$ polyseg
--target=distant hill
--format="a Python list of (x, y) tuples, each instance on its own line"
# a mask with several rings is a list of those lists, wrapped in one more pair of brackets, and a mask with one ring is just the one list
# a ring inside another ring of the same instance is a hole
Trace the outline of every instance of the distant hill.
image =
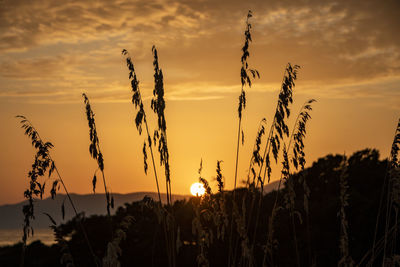
[[(271, 192), (272, 191), (277, 190), (279, 185), (279, 181), (273, 181), (268, 184), (264, 185), (263, 192), (265, 194), (267, 194)], [(281, 190), (284, 186), (284, 183), (282, 181), (281, 186)]]
[[(32, 223), (33, 228), (47, 228), (50, 224), (48, 217), (42, 213), (44, 212), (48, 213), (59, 223), (65, 222), (74, 217), (74, 212), (65, 194), (58, 194), (53, 201), (50, 197), (42, 200), (37, 200), (34, 205), (35, 213), (35, 219)], [(105, 194), (86, 194), (82, 195), (78, 194), (71, 194), (71, 197), (79, 212), (84, 212), (85, 216), (106, 214), (106, 207)], [(22, 228), (23, 224), (23, 218), (22, 207), (28, 202), (26, 201), (15, 204), (9, 204), (0, 206), (0, 229), (15, 229)], [(126, 203), (130, 203), (142, 200), (146, 195), (156, 200), (158, 197), (157, 193), (153, 192), (134, 192), (136, 193), (120, 194), (113, 194), (115, 207), (113, 211), (115, 213), (118, 207), (122, 206)], [(172, 197), (173, 201), (191, 198), (190, 195), (173, 195)], [(65, 218), (63, 221), (62, 218), (61, 207), (63, 202), (65, 203)], [(166, 203), (166, 194), (161, 194), (162, 201)]]
[[(62, 223), (67, 221), (74, 217), (74, 212), (65, 194), (58, 194), (53, 201), (50, 197), (42, 200), (37, 200), (34, 205), (35, 211), (35, 219), (32, 223), (33, 228), (47, 228), (50, 224), (48, 217), (42, 213), (46, 212), (49, 214), (55, 219), (57, 223)], [(95, 214), (100, 215), (106, 215), (106, 203), (104, 194), (86, 194), (82, 195), (78, 194), (71, 194), (71, 197), (79, 212), (84, 212), (87, 217)], [(0, 229), (21, 229), (23, 226), (23, 217), (22, 208), (27, 202), (26, 201), (15, 204), (0, 205)], [(115, 207), (114, 212), (116, 211), (118, 207), (122, 206), (126, 203), (130, 203), (142, 200), (146, 195), (156, 200), (158, 197), (157, 193), (153, 192), (134, 192), (136, 193), (120, 194), (113, 194)], [(272, 182), (264, 187), (264, 194), (277, 189), (279, 183), (277, 182)], [(190, 195), (172, 195), (173, 201), (191, 198)], [(64, 201), (65, 205), (65, 218), (62, 220), (61, 206)], [(166, 194), (161, 194), (162, 202), (166, 203)]]

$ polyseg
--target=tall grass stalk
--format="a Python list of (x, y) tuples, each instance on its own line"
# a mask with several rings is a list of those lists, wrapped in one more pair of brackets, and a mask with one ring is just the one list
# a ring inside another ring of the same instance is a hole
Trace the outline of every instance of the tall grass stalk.
[[(254, 234), (253, 233), (252, 249), (254, 246), (255, 242), (263, 195), (263, 191), (266, 174), (268, 175), (268, 183), (270, 180), (271, 171), (269, 155), (272, 146), (272, 152), (276, 162), (277, 160), (280, 146), (284, 133), (287, 137), (290, 134), (284, 118), (288, 118), (290, 114), (289, 104), (293, 103), (293, 89), (295, 85), (294, 81), (297, 79), (297, 72), (300, 67), (297, 65), (292, 66), (289, 62), (285, 69), (281, 89), (279, 95), (274, 117), (265, 146), (263, 155), (261, 159), (261, 162), (257, 176), (257, 182), (255, 187), (256, 189), (260, 183), (260, 195), (256, 211)], [(250, 204), (249, 218), (252, 218), (252, 214), (255, 207), (255, 198), (254, 196), (251, 205)], [(261, 179), (261, 173), (264, 166), (264, 174)]]
[[(263, 155), (261, 159), (261, 164), (259, 164), (259, 170), (257, 176), (257, 182), (255, 187), (256, 189), (260, 183), (260, 196), (258, 204), (256, 220), (255, 219), (256, 226), (258, 225), (259, 213), (260, 212), (266, 173), (268, 177), (268, 184), (270, 181), (271, 169), (270, 158), (271, 144), (272, 146), (272, 150), (275, 161), (277, 162), (278, 154), (280, 149), (281, 139), (283, 142), (283, 133), (287, 136), (289, 135), (289, 130), (284, 119), (289, 117), (290, 113), (289, 105), (294, 101), (292, 97), (295, 84), (294, 82), (297, 78), (297, 72), (300, 66), (296, 65), (292, 66), (289, 62), (285, 68), (284, 74), (275, 112), (274, 118), (270, 128), (268, 137), (265, 146)], [(250, 218), (255, 207), (255, 203), (253, 200), (250, 209)], [(261, 173), (264, 166), (264, 174), (261, 178)], [(257, 227), (255, 228), (254, 238), (256, 235), (256, 231)], [(275, 133), (276, 130), (279, 133)]]
[(259, 78), (259, 72), (254, 69), (249, 69), (249, 66), (247, 60), (250, 55), (249, 50), (248, 52), (250, 42), (252, 41), (250, 29), (252, 27), (248, 20), (253, 16), (251, 10), (248, 11), (246, 22), (245, 39), (244, 47), (243, 45), (242, 50), (243, 53), (241, 59), (241, 92), (239, 97), (238, 114), (238, 127), (237, 142), (236, 157), (235, 166), (234, 187), (234, 191), (236, 188), (237, 180), (238, 162), (239, 158), (240, 136), (242, 132), (242, 143), (243, 145), (244, 135), (241, 125), (242, 117), (242, 113), (246, 107), (246, 97), (244, 88), (247, 84), (251, 88), (252, 82), (249, 73), (253, 76), (253, 80), (256, 76)]
[(303, 207), (305, 212), (306, 218), (307, 236), (308, 242), (309, 266), (316, 266), (312, 255), (311, 232), (310, 225), (309, 204), (310, 190), (307, 184), (306, 177), (304, 174), (305, 165), (304, 140), (306, 133), (306, 125), (308, 121), (311, 117), (309, 114), (312, 110), (311, 104), (317, 100), (311, 99), (304, 103), (303, 105), (299, 114), (296, 120), (295, 127), (293, 128), (297, 130), (290, 135), (294, 137), (289, 140), (289, 147), (292, 141), (296, 142), (295, 143), (292, 150), (293, 154), (291, 160), (297, 172), (299, 168), (302, 174), (300, 178), (302, 184), (303, 190)]
[(164, 88), (163, 73), (159, 65), (157, 48), (153, 45), (152, 50), (153, 55), (154, 79), (153, 99), (151, 101), (151, 107), (155, 114), (157, 115), (158, 129), (154, 131), (153, 139), (155, 144), (158, 140), (158, 149), (160, 156), (160, 164), (164, 166), (166, 185), (167, 205), (168, 209), (165, 212), (166, 237), (169, 263), (170, 266), (176, 266), (176, 255), (177, 251), (176, 246), (176, 228), (174, 216), (171, 214), (172, 210), (172, 200), (171, 177), (169, 161), (169, 152), (167, 143), (167, 139), (165, 111)]
[(156, 184), (159, 202), (159, 206), (155, 207), (157, 215), (162, 221), (166, 242), (166, 246), (169, 266), (176, 266), (176, 245), (175, 228), (173, 218), (167, 209), (166, 211), (162, 206), (157, 170), (155, 164), (153, 149), (153, 140), (155, 145), (158, 139), (158, 150), (160, 154), (160, 164), (164, 166), (165, 170), (166, 184), (167, 206), (170, 207), (172, 203), (172, 198), (170, 177), (169, 154), (167, 145), (166, 126), (166, 122), (164, 113), (165, 105), (164, 95), (163, 76), (162, 71), (159, 67), (157, 51), (153, 45), (152, 52), (154, 57), (153, 64), (155, 73), (154, 78), (155, 86), (153, 92), (154, 97), (151, 102), (151, 107), (158, 117), (158, 129), (154, 132), (153, 139), (150, 136), (146, 113), (145, 112), (141, 92), (139, 88), (139, 84), (133, 62), (127, 50), (123, 48), (122, 53), (126, 58), (126, 64), (129, 70), (129, 78), (131, 81), (131, 88), (133, 93), (132, 98), (132, 102), (138, 110), (135, 119), (135, 124), (141, 136), (143, 121), (146, 129), (147, 139), (145, 139), (143, 147), (144, 165), (144, 170), (147, 175), (147, 168), (148, 170), (147, 159), (147, 154), (146, 150), (148, 145), (150, 151)]
[[(104, 162), (103, 155), (100, 149), (99, 140), (98, 136), (94, 117), (95, 115), (91, 108), (89, 100), (86, 94), (83, 92), (82, 97), (84, 98), (84, 102), (85, 106), (89, 129), (89, 135), (91, 143), (89, 147), (89, 152), (93, 159), (95, 159), (102, 174), (102, 178), (104, 186), (106, 201), (107, 207), (106, 205), (107, 213), (108, 217), (111, 217), (110, 208), (114, 208), (114, 200), (112, 195), (111, 197), (107, 187), (106, 180), (104, 172)], [(95, 175), (92, 181), (93, 185), (93, 191), (96, 183), (96, 177)]]
[[(160, 206), (162, 205), (160, 192), (159, 185), (153, 152), (152, 139), (150, 136), (146, 113), (145, 112), (141, 92), (139, 86), (139, 81), (137, 77), (133, 62), (127, 50), (123, 48), (122, 53), (126, 58), (126, 64), (129, 70), (129, 78), (131, 82), (131, 88), (133, 93), (132, 98), (132, 103), (138, 111), (135, 118), (135, 124), (137, 128), (140, 136), (142, 132), (142, 125), (144, 121), (147, 137), (147, 143), (150, 151), (152, 162), (153, 169), (156, 185)], [(147, 160), (146, 145), (146, 138), (143, 145), (144, 163), (144, 170), (147, 175), (147, 163), (146, 158)]]
[(292, 66), (289, 62), (285, 68), (285, 72), (283, 77), (282, 86), (279, 95), (276, 109), (273, 121), (270, 130), (266, 145), (264, 150), (263, 161), (260, 168), (260, 173), (264, 162), (265, 166), (261, 186), (265, 185), (266, 173), (268, 178), (268, 184), (270, 181), (270, 176), (271, 172), (270, 161), (269, 156), (272, 148), (273, 157), (277, 163), (278, 154), (281, 146), (280, 144), (283, 140), (283, 136), (289, 137), (289, 129), (285, 121), (285, 117), (287, 120), (290, 116), (290, 109), (289, 104), (293, 104), (293, 90), (295, 86), (295, 82), (297, 79), (297, 73), (300, 68), (299, 64)]
[(283, 152), (283, 159), (282, 166), (283, 164), (282, 172), (283, 180), (285, 180), (287, 189), (287, 193), (285, 195), (286, 209), (290, 210), (289, 211), (290, 223), (292, 228), (293, 240), (295, 251), (296, 263), (298, 267), (300, 267), (300, 257), (298, 247), (297, 234), (295, 224), (295, 215), (301, 216), (299, 213), (295, 211), (295, 201), (296, 195), (294, 189), (294, 184), (293, 177), (290, 176), (290, 166), (288, 154), (286, 149), (286, 145), (284, 143)]
[(349, 197), (348, 190), (349, 187), (347, 181), (347, 161), (345, 156), (343, 156), (343, 160), (341, 165), (341, 173), (339, 178), (340, 190), (340, 208), (338, 214), (339, 219), (340, 217), (340, 231), (339, 248), (341, 257), (338, 263), (338, 267), (350, 267), (354, 266), (354, 262), (349, 253), (349, 236), (348, 232), (349, 230), (348, 223), (346, 215), (345, 208), (349, 205), (348, 202)]
[[(397, 226), (399, 208), (400, 206), (400, 164), (398, 156), (400, 148), (400, 119), (395, 130), (394, 138), (391, 149), (390, 156), (388, 161), (389, 165), (387, 173), (388, 179), (387, 186), (387, 198), (386, 209), (385, 224), (384, 239), (383, 254), (382, 265), (384, 267), (387, 256), (387, 252), (388, 240), (390, 237), (393, 239), (392, 244), (394, 244), (397, 237), (397, 232), (398, 224)], [(393, 228), (394, 230), (392, 236), (390, 236), (389, 231), (391, 224), (393, 224)], [(393, 256), (393, 248), (389, 255)], [(392, 217), (392, 213), (394, 213), (394, 220)]]
[(28, 204), (23, 207), (24, 218), (23, 241), (23, 252), (20, 264), (21, 267), (24, 266), (24, 254), (26, 246), (26, 242), (30, 232), (33, 234), (33, 229), (30, 225), (30, 220), (34, 218), (34, 214), (33, 197), (40, 195), (41, 199), (45, 188), (45, 183), (41, 184), (38, 180), (39, 176), (44, 176), (48, 170), (49, 179), (54, 170), (58, 177), (53, 183), (50, 192), (53, 200), (55, 196), (60, 182), (72, 207), (81, 229), (86, 243), (95, 265), (98, 266), (98, 260), (89, 241), (86, 231), (81, 221), (75, 205), (72, 199), (61, 175), (55, 163), (50, 154), (50, 149), (54, 146), (49, 142), (44, 142), (36, 129), (30, 121), (25, 116), (17, 115), (17, 117), (22, 125), (21, 128), (25, 129), (25, 134), (31, 139), (33, 147), (37, 150), (34, 163), (31, 171), (27, 174), (30, 178), (30, 187), (24, 192), (24, 196), (28, 199)]
[[(269, 221), (269, 228), (274, 226), (278, 198), (282, 180), (283, 179), (291, 183), (290, 178), (290, 163), (291, 161), (297, 171), (300, 166), (303, 171), (305, 164), (304, 141), (306, 133), (306, 124), (311, 117), (309, 113), (312, 111), (312, 103), (316, 101), (314, 99), (310, 99), (303, 104), (296, 118), (289, 140), (287, 150), (285, 146), (284, 147), (283, 155), (284, 159), (282, 163), (283, 165), (275, 199)], [(288, 196), (289, 202), (288, 208), (290, 212), (293, 235), (294, 235), (295, 248), (295, 252), (297, 260), (297, 264), (299, 265), (299, 256), (297, 242), (296, 231), (294, 221), (294, 199), (295, 197), (294, 190), (289, 188), (290, 195)], [(252, 250), (254, 249), (258, 224), (259, 224), (259, 220), (263, 190), (262, 189), (256, 215), (252, 246)], [(273, 229), (269, 229), (268, 239), (267, 241), (266, 248), (268, 250), (272, 249), (274, 243), (274, 239), (273, 235), (274, 231)], [(289, 163), (288, 151), (290, 151), (294, 142), (292, 150), (293, 154), (290, 158), (290, 162)], [(252, 203), (249, 217), (252, 218), (252, 209), (254, 205), (254, 200)], [(272, 251), (268, 251), (267, 255), (272, 255)], [(261, 181), (261, 190), (263, 187), (263, 181)], [(280, 142), (277, 135), (276, 140)], [(280, 123), (284, 125), (284, 122)], [(271, 263), (272, 259), (270, 259)]]
[(196, 256), (197, 265), (202, 267), (206, 267), (210, 266), (208, 254), (209, 247), (213, 241), (213, 232), (204, 222), (210, 221), (213, 213), (212, 207), (208, 206), (213, 203), (211, 199), (212, 195), (212, 191), (210, 186), (207, 180), (201, 175), (202, 169), (202, 159), (200, 165), (198, 172), (199, 176), (199, 182), (204, 185), (205, 193), (201, 196), (196, 196), (195, 201), (195, 205), (194, 213), (195, 211), (195, 216), (192, 222), (192, 234), (197, 236), (197, 245), (199, 249), (197, 257)]
[[(381, 213), (383, 206), (384, 197), (386, 192), (387, 200), (389, 199), (391, 188), (389, 180), (390, 172), (391, 167), (395, 165), (398, 160), (397, 155), (399, 148), (400, 136), (399, 138), (400, 126), (400, 119), (395, 130), (394, 137), (392, 144), (391, 151), (387, 163), (384, 180), (381, 191), (381, 195), (376, 220), (374, 235), (373, 242), (371, 250), (371, 257), (369, 261), (369, 265), (373, 264), (375, 260), (377, 244), (378, 244), (377, 237)], [(384, 243), (384, 247), (386, 247), (388, 231), (387, 230), (387, 216), (385, 219), (385, 233), (383, 241)], [(363, 257), (365, 258), (368, 253)], [(388, 210), (388, 205), (386, 205)]]
[[(247, 179), (246, 185), (250, 190), (250, 187), (254, 188), (256, 184), (257, 177), (254, 164), (255, 165), (256, 163), (259, 168), (263, 159), (260, 154), (262, 139), (265, 134), (265, 130), (266, 120), (264, 117), (260, 122), (256, 137), (255, 143), (254, 145), (252, 154), (249, 165)], [(250, 173), (252, 174), (253, 178), (252, 182), (250, 184)]]
[[(242, 64), (240, 72), (241, 82), (241, 91), (239, 96), (238, 115), (238, 124), (237, 141), (236, 150), (235, 171), (234, 178), (233, 197), (233, 201), (235, 201), (235, 192), (237, 184), (237, 176), (239, 160), (240, 139), (242, 139), (242, 146), (244, 143), (244, 133), (241, 125), (243, 112), (246, 107), (246, 96), (244, 88), (247, 84), (250, 88), (252, 84), (251, 78), (260, 77), (259, 72), (255, 69), (250, 69), (247, 61), (250, 55), (249, 50), (249, 45), (252, 40), (251, 33), (250, 31), (252, 26), (249, 21), (252, 16), (251, 10), (249, 10), (247, 15), (246, 22), (246, 29), (244, 33), (245, 37), (245, 41), (242, 49), (241, 64)], [(232, 236), (234, 219), (232, 217), (231, 224), (231, 229), (229, 237), (229, 245), (228, 266), (230, 266), (232, 251)], [(240, 138), (241, 134), (243, 138)]]
[(166, 183), (167, 204), (170, 205), (172, 204), (172, 200), (171, 183), (170, 175), (169, 154), (167, 142), (166, 123), (165, 115), (164, 113), (165, 109), (164, 90), (163, 75), (162, 71), (159, 66), (157, 49), (153, 45), (152, 50), (154, 61), (153, 59), (154, 75), (154, 83), (153, 98), (151, 101), (151, 107), (153, 111), (157, 114), (158, 118), (158, 130), (155, 131), (153, 137), (155, 143), (158, 139), (158, 150), (160, 154), (160, 164), (164, 166)]
[(224, 178), (222, 174), (221, 166), (222, 160), (218, 160), (217, 163), (216, 172), (217, 174), (216, 179), (218, 188), (218, 192), (216, 204), (217, 208), (216, 207), (216, 212), (214, 218), (215, 223), (217, 227), (217, 238), (221, 239), (222, 240), (224, 239), (226, 230), (229, 224), (229, 218), (226, 207), (226, 195), (224, 191)]

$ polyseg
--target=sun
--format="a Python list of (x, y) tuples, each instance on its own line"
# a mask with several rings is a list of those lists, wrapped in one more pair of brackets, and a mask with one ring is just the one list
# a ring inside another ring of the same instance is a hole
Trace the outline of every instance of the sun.
[(193, 196), (200, 196), (204, 195), (205, 191), (205, 189), (202, 183), (200, 183), (196, 182), (191, 185), (190, 191)]

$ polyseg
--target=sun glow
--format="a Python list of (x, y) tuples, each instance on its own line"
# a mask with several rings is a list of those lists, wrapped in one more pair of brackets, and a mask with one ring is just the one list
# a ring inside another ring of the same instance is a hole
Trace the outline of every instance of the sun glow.
[(200, 196), (204, 195), (205, 191), (205, 189), (202, 183), (196, 183), (192, 184), (192, 185), (190, 189), (191, 194), (194, 196)]

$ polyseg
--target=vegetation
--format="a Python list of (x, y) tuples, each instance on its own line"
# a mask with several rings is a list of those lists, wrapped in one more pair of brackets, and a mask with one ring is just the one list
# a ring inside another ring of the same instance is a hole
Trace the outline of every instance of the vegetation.
[[(400, 200), (400, 174), (399, 170), (400, 122), (397, 126), (389, 160), (380, 161), (377, 150), (368, 149), (357, 152), (349, 157), (342, 155), (330, 155), (317, 161), (310, 168), (305, 168), (304, 138), (314, 99), (308, 100), (302, 107), (291, 130), (287, 124), (293, 101), (293, 92), (300, 67), (289, 63), (285, 68), (275, 112), (267, 135), (267, 119), (262, 119), (256, 138), (245, 186), (240, 188), (236, 186), (240, 141), (244, 142), (241, 121), (246, 104), (245, 86), (251, 87), (253, 80), (261, 75), (257, 70), (249, 68), (248, 62), (251, 39), (251, 25), (249, 21), (252, 15), (249, 10), (246, 21), (245, 42), (242, 50), (240, 75), (241, 83), (238, 112), (238, 129), (234, 186), (232, 191), (225, 191), (221, 160), (216, 162), (216, 177), (218, 192), (213, 193), (207, 179), (202, 176), (202, 162), (199, 169), (199, 180), (206, 189), (205, 195), (173, 203), (165, 111), (163, 73), (160, 67), (157, 49), (153, 45), (154, 87), (151, 107), (157, 117), (157, 127), (153, 133), (149, 129), (139, 84), (132, 59), (127, 50), (122, 51), (129, 71), (132, 93), (132, 102), (137, 112), (134, 122), (140, 134), (146, 129), (143, 150), (145, 174), (148, 170), (147, 155), (150, 150), (154, 177), (159, 198), (156, 202), (149, 198), (120, 207), (112, 216), (113, 198), (106, 185), (103, 156), (100, 149), (94, 117), (87, 95), (83, 94), (90, 133), (90, 154), (97, 162), (102, 175), (106, 197), (107, 216), (94, 216), (86, 218), (74, 208), (76, 218), (63, 225), (59, 225), (49, 216), (57, 244), (49, 248), (37, 243), (26, 246), (27, 237), (34, 232), (29, 223), (34, 217), (34, 198), (42, 196), (46, 184), (38, 179), (48, 173), (49, 179), (55, 170), (57, 176), (52, 185), (51, 194), (55, 195), (61, 183), (69, 201), (74, 206), (59, 172), (49, 152), (53, 145), (42, 140), (37, 131), (25, 117), (19, 115), (22, 125), (37, 151), (32, 169), (29, 173), (29, 188), (24, 192), (29, 204), (24, 207), (25, 220), (22, 245), (0, 249), (0, 253), (13, 255), (22, 247), (21, 266), (46, 265), (48, 250), (55, 250), (59, 263), (52, 261), (51, 266), (172, 266), (289, 266), (317, 266), (390, 265), (399, 264), (398, 229), (398, 216)], [(271, 159), (282, 164), (278, 190), (264, 194), (264, 186), (271, 181)], [(160, 172), (157, 168), (163, 168), (167, 198), (166, 204), (161, 203), (160, 190)], [(28, 253), (35, 250), (35, 246), (44, 247), (34, 256)], [(156, 165), (157, 156), (153, 151), (153, 146), (157, 147), (160, 166)], [(92, 182), (94, 191), (97, 183), (96, 170)], [(16, 264), (12, 260), (1, 265)]]

